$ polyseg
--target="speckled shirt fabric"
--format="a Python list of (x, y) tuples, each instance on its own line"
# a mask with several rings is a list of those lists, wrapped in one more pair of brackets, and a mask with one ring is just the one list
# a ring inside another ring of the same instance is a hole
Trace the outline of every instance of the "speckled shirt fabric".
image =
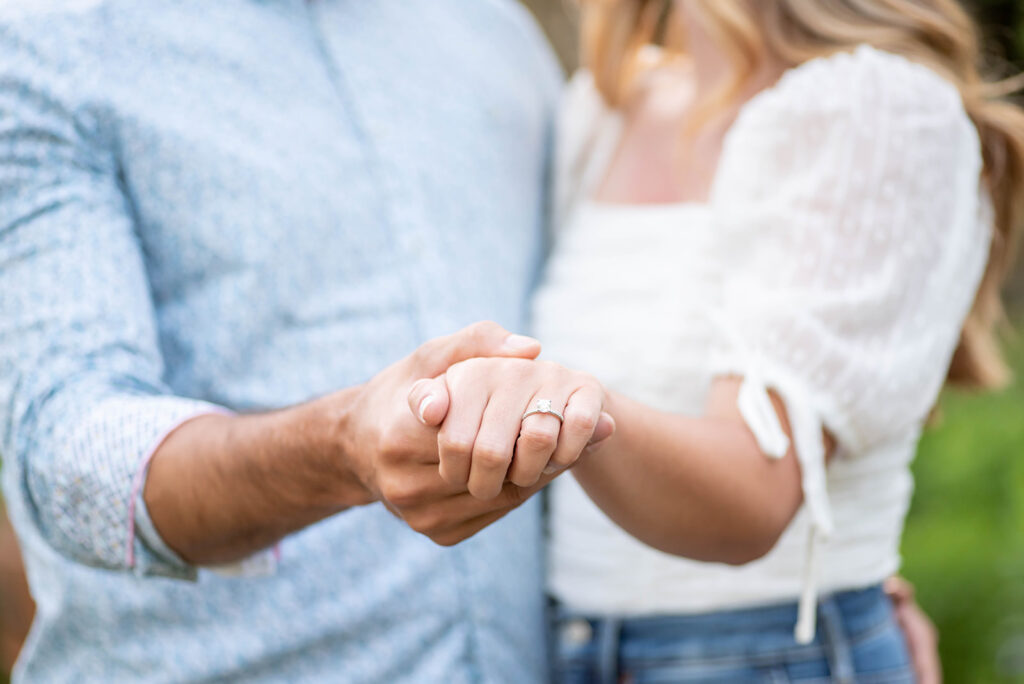
[(140, 526), (134, 569), (126, 563), (131, 481), (141, 459), (163, 432), (189, 415), (221, 407), (244, 412), (286, 405), (366, 380), (424, 340), (487, 317), (519, 330), (541, 253), (549, 124), (560, 77), (541, 36), (522, 8), (510, 0), (20, 0), (0, 5), (0, 410), (5, 494), (23, 545), (39, 613), (14, 677), (20, 682), (155, 681), (529, 682), (544, 679), (544, 651), (538, 506), (529, 505), (456, 549), (442, 549), (410, 531), (378, 505), (346, 512), (284, 540), (281, 560), (269, 576), (226, 577), (186, 566)]

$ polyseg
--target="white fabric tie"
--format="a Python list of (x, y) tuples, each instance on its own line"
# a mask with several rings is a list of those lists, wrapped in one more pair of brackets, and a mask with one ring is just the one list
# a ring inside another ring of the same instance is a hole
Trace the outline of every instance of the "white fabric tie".
[(773, 459), (782, 459), (789, 449), (790, 441), (779, 421), (765, 383), (755, 371), (751, 370), (746, 375), (738, 393), (737, 404), (739, 411), (753, 434), (762, 453)]
[(795, 641), (799, 644), (808, 644), (812, 642), (815, 636), (816, 628), (816, 613), (818, 593), (818, 576), (819, 546), (817, 538), (817, 526), (812, 523), (808, 535), (800, 598), (798, 608), (798, 617), (794, 632)]
[[(797, 621), (794, 634), (797, 643), (806, 644), (812, 642), (815, 636), (818, 587), (818, 568), (820, 560), (820, 544), (830, 536), (834, 528), (827, 493), (825, 467), (825, 448), (820, 421), (809, 408), (810, 402), (794, 387), (785, 389), (783, 399), (792, 428), (796, 451), (801, 467), (804, 498), (810, 517), (810, 529), (808, 535)], [(751, 364), (751, 370), (746, 372), (738, 397), (738, 408), (763, 453), (768, 457), (779, 459), (787, 453), (790, 444), (773, 405), (767, 385), (756, 368), (758, 364)]]

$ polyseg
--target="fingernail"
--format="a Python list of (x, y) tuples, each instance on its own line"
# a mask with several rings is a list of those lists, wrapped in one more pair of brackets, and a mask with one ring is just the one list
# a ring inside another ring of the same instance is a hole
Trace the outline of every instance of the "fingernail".
[(430, 404), (434, 401), (435, 397), (432, 395), (428, 395), (422, 399), (419, 405), (418, 410), (419, 419), (426, 425), (425, 413)]
[(592, 453), (596, 451), (608, 442), (610, 438), (610, 436), (588, 445), (584, 450), (584, 453)]
[(546, 466), (543, 471), (543, 474), (550, 475), (558, 472), (563, 469), (558, 466), (552, 465)]
[(504, 342), (505, 349), (514, 350), (520, 350), (535, 346), (539, 344), (539, 341), (533, 338), (527, 336), (516, 334), (512, 334), (507, 337)]

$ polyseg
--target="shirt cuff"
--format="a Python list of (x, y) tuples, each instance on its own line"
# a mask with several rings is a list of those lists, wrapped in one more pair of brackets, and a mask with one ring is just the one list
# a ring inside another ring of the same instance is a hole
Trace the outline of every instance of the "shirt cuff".
[(134, 528), (130, 541), (133, 553), (131, 569), (137, 576), (156, 576), (191, 581), (196, 581), (198, 577), (198, 569), (184, 560), (166, 544), (152, 522), (142, 494), (140, 493), (135, 497)]
[(135, 559), (134, 573), (139, 576), (154, 576), (196, 582), (200, 570), (208, 571), (223, 577), (236, 578), (250, 578), (271, 576), (275, 574), (281, 557), (280, 545), (256, 553), (249, 557), (235, 563), (205, 567), (194, 566), (183, 559), (167, 545), (153, 524), (143, 497), (140, 494), (136, 501), (135, 518), (135, 537), (134, 541)]
[(156, 439), (152, 447), (140, 461), (133, 481), (126, 560), (127, 566), (138, 576), (156, 576), (196, 582), (200, 568), (224, 577), (252, 578), (274, 575), (281, 554), (279, 544), (234, 563), (201, 568), (187, 562), (166, 543), (156, 528), (149, 513), (143, 494), (150, 463), (157, 450), (171, 433), (187, 421), (203, 415), (235, 415), (229, 411), (218, 407), (208, 406), (201, 410), (177, 420)]

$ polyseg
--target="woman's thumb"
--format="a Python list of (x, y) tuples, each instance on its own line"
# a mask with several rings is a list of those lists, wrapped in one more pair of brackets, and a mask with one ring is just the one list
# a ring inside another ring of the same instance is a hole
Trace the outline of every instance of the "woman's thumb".
[(447, 414), (449, 406), (449, 396), (445, 376), (441, 375), (436, 378), (418, 380), (412, 386), (408, 396), (409, 408), (421, 423), (429, 427), (439, 426), (444, 420)]

